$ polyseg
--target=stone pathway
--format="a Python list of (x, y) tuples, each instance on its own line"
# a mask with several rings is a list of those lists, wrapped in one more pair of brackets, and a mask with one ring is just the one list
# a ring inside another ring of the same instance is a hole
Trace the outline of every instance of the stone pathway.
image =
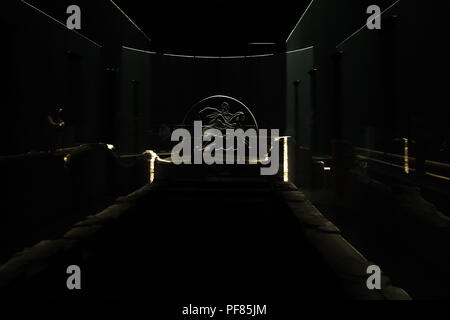
[[(0, 268), (0, 287), (6, 296), (89, 298), (122, 298), (237, 299), (241, 298), (264, 299), (290, 298), (299, 299), (331, 299), (354, 298), (368, 299), (409, 298), (402, 290), (392, 287), (387, 277), (383, 277), (384, 291), (369, 291), (365, 286), (367, 261), (341, 237), (337, 228), (320, 214), (294, 186), (272, 178), (260, 177), (252, 167), (235, 168), (195, 167), (177, 167), (167, 164), (167, 174), (129, 196), (117, 199), (114, 205), (97, 215), (77, 224), (59, 240), (43, 242), (37, 246), (21, 253)], [(66, 268), (70, 265), (79, 265), (82, 272), (82, 290), (69, 291), (66, 287)]]

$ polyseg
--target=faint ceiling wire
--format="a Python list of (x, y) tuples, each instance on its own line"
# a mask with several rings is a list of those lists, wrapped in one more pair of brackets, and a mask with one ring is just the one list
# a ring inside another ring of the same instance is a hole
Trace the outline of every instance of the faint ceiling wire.
[(289, 41), (292, 35), (297, 28), (298, 24), (299, 25), (303, 18), (309, 10), (314, 1), (315, 0), (311, 0), (311, 1), (308, 6), (303, 13), (299, 20), (296, 24), (295, 27), (294, 27), (286, 40), (286, 44)]
[(113, 0), (110, 0), (111, 3), (127, 18), (133, 25), (136, 28), (140, 31), (149, 42), (151, 42), (151, 40), (141, 28), (125, 13)]
[(42, 10), (25, 1), (26, 0), (21, 0), (22, 3), (37, 11), (38, 12), (43, 15), (62, 26), (66, 29), (80, 36), (86, 40), (87, 40), (96, 46), (100, 48), (102, 48), (102, 46), (94, 41), (85, 36), (79, 32), (75, 31), (77, 30), (72, 30), (68, 29), (66, 25), (60, 21), (48, 14)]
[(133, 51), (149, 54), (166, 56), (171, 57), (183, 58), (200, 59), (235, 59), (256, 58), (269, 57), (273, 56), (282, 55), (301, 52), (304, 51), (309, 50), (314, 48), (314, 46), (310, 46), (305, 48), (297, 49), (284, 52), (277, 53), (261, 54), (256, 55), (228, 56), (208, 56), (186, 55), (168, 53), (164, 53), (151, 51), (142, 50), (126, 46), (122, 46), (122, 48)]
[[(358, 29), (348, 37), (341, 42), (335, 47), (338, 48), (342, 46), (342, 45), (353, 37), (367, 27), (367, 25), (365, 24), (360, 28)], [(384, 14), (398, 3), (401, 1), (399, 0), (396, 1), (384, 10), (378, 15), (373, 18), (374, 19), (375, 19), (382, 16)]]

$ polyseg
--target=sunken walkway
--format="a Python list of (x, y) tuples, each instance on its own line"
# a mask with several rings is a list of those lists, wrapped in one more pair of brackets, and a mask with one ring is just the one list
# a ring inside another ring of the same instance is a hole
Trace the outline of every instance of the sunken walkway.
[[(0, 267), (0, 295), (4, 297), (71, 298), (230, 299), (382, 299), (410, 299), (406, 292), (391, 285), (390, 279), (383, 274), (381, 290), (369, 290), (366, 285), (368, 261), (340, 235), (339, 230), (318, 211), (293, 184), (285, 183), (278, 177), (260, 177), (258, 166), (177, 166), (159, 162), (156, 170), (160, 173), (152, 183), (127, 196), (118, 198), (111, 207), (76, 224), (59, 239), (45, 240), (17, 254)], [(67, 290), (67, 267), (71, 265), (78, 265), (81, 270), (81, 290)]]

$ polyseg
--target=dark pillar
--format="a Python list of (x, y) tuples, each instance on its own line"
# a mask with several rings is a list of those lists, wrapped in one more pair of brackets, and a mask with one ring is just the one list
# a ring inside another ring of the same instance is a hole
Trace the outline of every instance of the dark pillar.
[(317, 76), (317, 69), (313, 68), (315, 69), (310, 70), (309, 73), (311, 80), (311, 84), (310, 88), (311, 92), (311, 116), (310, 114), (311, 120), (310, 145), (310, 149), (313, 153), (317, 151), (317, 144), (318, 146), (317, 138), (318, 134), (317, 121), (317, 79), (316, 74)]
[(139, 81), (135, 80), (132, 80), (133, 92), (133, 124), (134, 146), (134, 152), (139, 152), (139, 133), (138, 124), (139, 106)]
[(295, 86), (294, 92), (295, 90), (295, 95), (294, 99), (295, 103), (294, 118), (294, 124), (295, 136), (294, 136), (296, 143), (299, 141), (298, 132), (298, 120), (299, 100), (299, 86), (301, 82), (300, 80), (296, 80), (293, 82), (294, 88)]
[(343, 138), (341, 125), (342, 109), (342, 59), (343, 51), (338, 51), (332, 56), (333, 62), (333, 76), (334, 98), (334, 103), (332, 115), (333, 123), (333, 130), (332, 134), (334, 139), (340, 140)]

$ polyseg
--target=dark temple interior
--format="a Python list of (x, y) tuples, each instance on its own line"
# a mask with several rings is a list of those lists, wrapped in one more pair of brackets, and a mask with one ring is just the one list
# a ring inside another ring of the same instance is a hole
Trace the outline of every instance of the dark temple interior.
[[(160, 2), (111, 0), (4, 0), (0, 12), (1, 60), (4, 64), (1, 80), (0, 173), (2, 188), (0, 196), (0, 298), (46, 298), (50, 299), (139, 298), (196, 301), (203, 299), (450, 300), (450, 135), (448, 97), (449, 58), (447, 10), (443, 2), (407, 0), (306, 0), (264, 3), (257, 1), (175, 1)], [(376, 289), (370, 286), (372, 266), (381, 269)], [(249, 133), (241, 140), (227, 139), (231, 131)], [(193, 136), (192, 141), (175, 139), (178, 132)], [(82, 277), (73, 278), (69, 266), (77, 266)], [(212, 138), (196, 144), (196, 133)], [(183, 141), (187, 146), (178, 156), (175, 151)], [(379, 6), (379, 15), (367, 9), (372, 5)], [(263, 174), (272, 165), (276, 173)], [(219, 147), (226, 140), (237, 144)], [(216, 162), (208, 163), (207, 153)]]

